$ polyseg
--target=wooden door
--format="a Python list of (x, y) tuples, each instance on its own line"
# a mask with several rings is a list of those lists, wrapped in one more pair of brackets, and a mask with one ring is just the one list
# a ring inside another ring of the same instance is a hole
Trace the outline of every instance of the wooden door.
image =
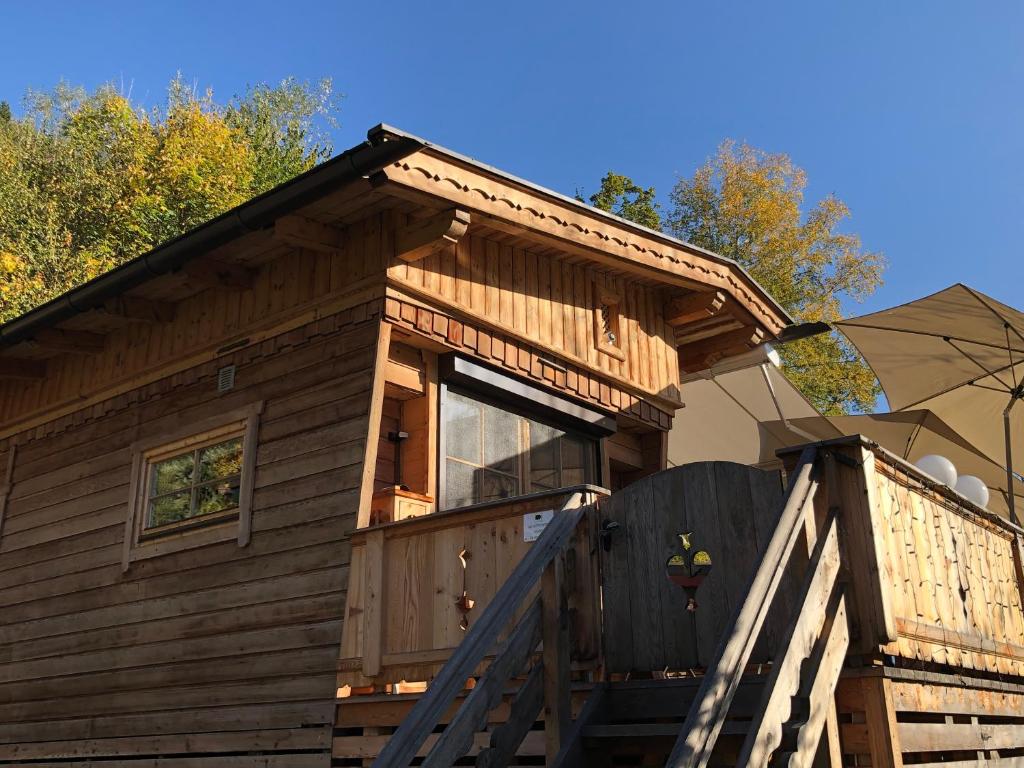
[[(745, 595), (746, 586), (775, 527), (782, 508), (784, 492), (780, 473), (727, 462), (702, 462), (669, 469), (647, 477), (600, 501), (600, 526), (613, 529), (602, 547), (603, 622), (606, 663), (611, 672), (683, 670), (706, 666), (733, 611)], [(666, 568), (668, 558), (685, 552), (679, 534), (689, 533), (693, 551), (704, 550), (712, 557), (712, 570), (696, 591), (697, 610), (688, 612), (686, 592), (668, 579)], [(770, 660), (777, 635), (769, 616), (766, 642), (756, 649), (752, 662)]]

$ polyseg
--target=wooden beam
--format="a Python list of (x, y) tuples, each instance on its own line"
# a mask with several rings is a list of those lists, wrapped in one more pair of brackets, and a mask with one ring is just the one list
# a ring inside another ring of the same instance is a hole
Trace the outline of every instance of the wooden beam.
[(884, 678), (862, 678), (861, 682), (863, 699), (865, 704), (865, 716), (871, 760), (871, 766), (879, 768), (903, 768), (901, 736), (892, 697), (892, 682)]
[(37, 348), (61, 353), (92, 354), (103, 350), (105, 341), (105, 335), (97, 333), (83, 331), (47, 328), (36, 331), (32, 338), (31, 344)]
[(685, 371), (690, 372), (704, 369), (724, 358), (739, 354), (760, 344), (766, 340), (762, 330), (753, 326), (744, 327), (679, 347), (681, 366)]
[(274, 230), (274, 237), (286, 244), (315, 251), (333, 254), (343, 251), (345, 247), (345, 230), (297, 215), (292, 214), (280, 217), (275, 221)]
[(247, 289), (251, 287), (253, 279), (253, 271), (241, 265), (201, 258), (194, 258), (185, 263), (183, 271), (191, 279), (209, 286), (233, 289)]
[(0, 378), (23, 379), (39, 379), (45, 377), (46, 367), (45, 363), (34, 360), (6, 358), (0, 358)]
[(398, 257), (408, 262), (417, 261), (448, 246), (457, 243), (467, 230), (470, 222), (470, 213), (454, 208), (442, 212), (426, 219), (416, 221), (398, 229), (395, 235), (395, 252)]
[(175, 305), (170, 302), (156, 301), (137, 297), (125, 296), (119, 296), (106, 301), (100, 306), (96, 308), (98, 312), (125, 320), (154, 323), (163, 323), (173, 321), (175, 313)]
[(702, 293), (695, 293), (671, 300), (665, 308), (665, 319), (668, 324), (674, 326), (679, 326), (702, 320), (715, 316), (726, 304), (726, 295), (720, 291)]

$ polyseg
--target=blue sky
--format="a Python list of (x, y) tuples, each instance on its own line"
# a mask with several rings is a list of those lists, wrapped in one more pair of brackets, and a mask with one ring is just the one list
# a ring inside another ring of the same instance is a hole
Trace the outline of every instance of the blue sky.
[(1024, 6), (1018, 2), (822, 2), (473, 3), (438, 0), (429, 3), (253, 2), (7, 3), (0, 12), (0, 99), (18, 102), (26, 87), (49, 88), (61, 79), (91, 87), (106, 81), (123, 82), (135, 98), (158, 103), (176, 71), (225, 99), (251, 82), (331, 76), (344, 98), (336, 148), (356, 144), (376, 122), (390, 123), (559, 191), (592, 190), (610, 167), (666, 194), (678, 176), (690, 174), (727, 137), (788, 154), (809, 173), (809, 201), (834, 192), (849, 204), (853, 215), (846, 227), (889, 258), (886, 285), (857, 312), (893, 305), (962, 280), (1012, 305), (1023, 306), (1019, 249), (1024, 235)]

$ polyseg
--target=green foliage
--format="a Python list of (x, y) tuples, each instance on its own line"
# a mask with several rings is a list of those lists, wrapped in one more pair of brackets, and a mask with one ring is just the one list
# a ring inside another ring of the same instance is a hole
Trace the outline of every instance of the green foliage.
[[(628, 177), (609, 171), (602, 180), (600, 190), (589, 197), (589, 202), (595, 207), (652, 229), (661, 229), (660, 206), (655, 200), (655, 188), (643, 188), (637, 185)], [(577, 193), (577, 199), (584, 200)]]
[(180, 78), (172, 80), (164, 108), (145, 110), (109, 85), (89, 93), (62, 83), (48, 93), (28, 92), (22, 117), (12, 116), (6, 103), (0, 103), (0, 321), (7, 320), (313, 167), (333, 152), (325, 129), (333, 125), (338, 106), (329, 80), (312, 85), (289, 79), (277, 86), (257, 85), (221, 106), (209, 91), (199, 95)]
[[(747, 269), (798, 321), (831, 321), (840, 318), (843, 298), (862, 299), (880, 285), (884, 261), (881, 254), (863, 251), (858, 236), (836, 231), (850, 213), (845, 204), (833, 195), (821, 200), (804, 215), (802, 207), (807, 175), (784, 154), (770, 154), (728, 141), (690, 178), (681, 179), (670, 194), (673, 206), (666, 223), (668, 231), (682, 239), (733, 259)], [(872, 410), (879, 391), (875, 376), (843, 338), (835, 334), (817, 336), (779, 348), (788, 376), (821, 411), (827, 414)]]

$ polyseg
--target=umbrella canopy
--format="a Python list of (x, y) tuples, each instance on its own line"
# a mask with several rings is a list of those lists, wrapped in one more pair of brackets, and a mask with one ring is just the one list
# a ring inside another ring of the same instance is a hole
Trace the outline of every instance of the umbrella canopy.
[[(812, 433), (819, 439), (830, 439), (837, 431), (844, 435), (861, 434), (902, 458), (914, 463), (927, 454), (938, 454), (950, 459), (961, 475), (973, 475), (980, 478), (990, 489), (989, 510), (1004, 517), (1009, 516), (1009, 502), (1006, 492), (1006, 474), (1001, 464), (992, 460), (966, 440), (945, 421), (929, 410), (920, 409), (888, 413), (792, 419), (789, 424), (805, 433)], [(1015, 480), (1015, 496), (1018, 508), (1024, 506), (1024, 483)], [(789, 445), (796, 445), (807, 441), (803, 435), (792, 431), (788, 437)], [(780, 421), (764, 426), (775, 433), (787, 429)]]
[[(698, 461), (731, 461), (747, 465), (780, 466), (775, 451), (794, 444), (794, 432), (781, 420), (817, 416), (817, 411), (775, 365), (766, 350), (760, 348), (748, 354), (682, 379), (682, 393), (686, 406), (677, 412), (668, 439), (668, 460), (676, 466)], [(808, 442), (817, 438), (813, 435), (797, 435), (797, 442)], [(840, 437), (836, 430), (828, 437)]]
[[(892, 410), (928, 408), (989, 458), (1005, 467), (1013, 467), (1012, 456), (1024, 457), (1024, 406), (1012, 407), (1024, 394), (1024, 314), (964, 285), (957, 284), (935, 294), (910, 303), (835, 324), (859, 350), (878, 377)], [(1011, 518), (1015, 518), (1013, 501), (1011, 497)]]

